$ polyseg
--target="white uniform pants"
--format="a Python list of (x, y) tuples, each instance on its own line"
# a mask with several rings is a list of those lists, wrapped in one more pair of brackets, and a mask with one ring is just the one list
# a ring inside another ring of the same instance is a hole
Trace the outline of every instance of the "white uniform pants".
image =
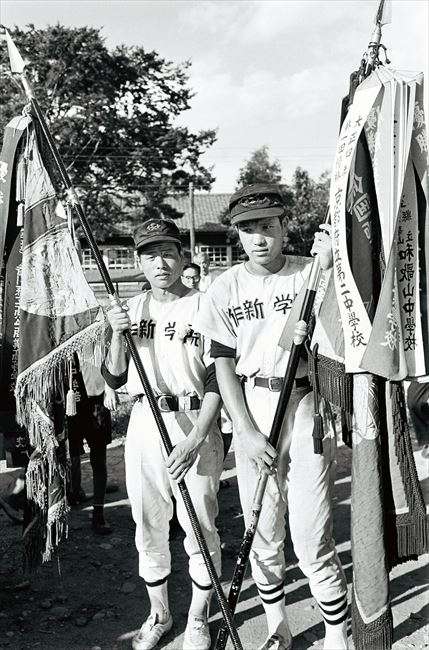
[[(211, 582), (177, 485), (170, 477), (165, 465), (165, 454), (159, 432), (147, 401), (144, 397), (142, 401), (136, 402), (131, 413), (125, 447), (126, 484), (136, 528), (135, 541), (139, 556), (139, 574), (148, 584), (164, 579), (170, 574), (171, 564), (169, 544), (169, 524), (173, 511), (171, 496), (174, 495), (177, 501), (177, 516), (180, 524), (185, 533), (184, 547), (189, 557), (189, 572), (193, 581), (202, 586), (208, 586)], [(217, 494), (223, 461), (222, 440), (218, 429), (215, 425), (201, 447), (196, 461), (185, 477), (186, 482), (199, 522), (216, 570), (220, 575), (220, 543), (214, 520), (218, 513)], [(199, 411), (169, 412), (162, 414), (173, 446), (184, 439), (196, 421)]]
[[(288, 506), (292, 542), (301, 569), (308, 579), (311, 591), (317, 601), (326, 605), (325, 609), (337, 609), (345, 597), (346, 581), (335, 548), (332, 532), (331, 490), (333, 474), (332, 467), (335, 462), (335, 436), (325, 416), (324, 421), (325, 438), (323, 442), (324, 455), (316, 455), (313, 450), (313, 393), (294, 387), (286, 414), (279, 450), (277, 473), (268, 479), (258, 526), (250, 557), (253, 577), (258, 586), (262, 587), (261, 594), (275, 591), (266, 587), (281, 585), (285, 577), (284, 541), (285, 535), (285, 514)], [(245, 385), (245, 395), (249, 411), (258, 429), (268, 437), (279, 395), (262, 387), (252, 386), (248, 381)], [(241, 503), (246, 522), (249, 515), (258, 478), (257, 470), (248, 458), (239, 441), (235, 440), (237, 472)]]

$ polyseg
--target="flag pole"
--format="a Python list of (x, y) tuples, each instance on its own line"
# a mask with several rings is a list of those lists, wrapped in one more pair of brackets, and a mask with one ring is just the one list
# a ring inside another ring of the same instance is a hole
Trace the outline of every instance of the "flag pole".
[[(374, 22), (374, 29), (363, 61), (364, 65), (364, 77), (367, 77), (379, 63), (379, 53), (380, 47), (385, 48), (381, 43), (382, 29), (383, 25), (389, 23), (390, 19), (387, 15), (388, 2), (391, 0), (379, 0), (379, 3)], [(391, 63), (387, 60), (386, 58), (386, 63)]]
[(195, 218), (194, 203), (195, 199), (194, 194), (194, 187), (193, 182), (190, 182), (189, 187), (189, 201), (190, 223), (190, 250), (191, 262), (195, 261), (194, 260), (195, 254)]
[[(121, 304), (115, 289), (76, 192), (48, 127), (41, 108), (25, 73), (25, 63), (7, 29), (5, 29), (11, 72), (19, 76), (26, 96), (31, 105), (31, 110), (37, 120), (42, 133), (67, 192), (68, 201), (76, 213), (93, 255), (107, 292), (113, 304)], [(235, 650), (242, 650), (242, 646), (233, 622), (231, 612), (224, 594), (204, 537), (188, 490), (184, 480), (177, 483), (209, 575), (223, 615), (225, 624), (231, 637)], [(158, 406), (156, 399), (129, 329), (124, 332), (125, 341), (131, 357), (135, 365), (159, 431), (165, 450), (168, 455), (172, 452), (173, 446)]]
[[(295, 326), (293, 340), (280, 394), (268, 439), (269, 443), (276, 449), (279, 442), (285, 415), (292, 391), (301, 353), (307, 334), (315, 298), (321, 275), (321, 268), (317, 254), (312, 261), (308, 283), (298, 320)], [(244, 534), (237, 558), (228, 596), (228, 602), (230, 609), (234, 613), (237, 605), (259, 519), (268, 478), (268, 474), (264, 472), (260, 474), (255, 490), (249, 518), (249, 522)], [(365, 64), (363, 77), (367, 76), (379, 64), (378, 55), (380, 47), (382, 25), (387, 22), (383, 17), (385, 6), (385, 0), (380, 0), (375, 20), (375, 27), (361, 65)], [(228, 639), (228, 629), (223, 624), (218, 633), (215, 650), (224, 650)], [(330, 223), (329, 205), (327, 206), (324, 224)]]

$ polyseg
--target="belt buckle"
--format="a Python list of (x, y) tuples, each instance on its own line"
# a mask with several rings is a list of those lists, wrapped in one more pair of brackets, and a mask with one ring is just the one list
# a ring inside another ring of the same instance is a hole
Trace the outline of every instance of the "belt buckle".
[(170, 412), (170, 408), (168, 404), (168, 395), (161, 395), (157, 397), (158, 408), (159, 406), (160, 411), (165, 412)]
[(181, 411), (190, 411), (191, 409), (191, 395), (186, 395), (184, 396), (179, 396), (178, 400), (179, 402), (179, 407)]
[(271, 392), (277, 392), (281, 391), (282, 385), (283, 380), (281, 378), (277, 377), (269, 377), (268, 380), (268, 387)]

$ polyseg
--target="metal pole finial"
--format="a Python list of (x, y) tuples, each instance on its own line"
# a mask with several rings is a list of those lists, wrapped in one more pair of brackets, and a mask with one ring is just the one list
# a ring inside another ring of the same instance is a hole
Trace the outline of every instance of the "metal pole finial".
[(379, 0), (377, 11), (375, 17), (375, 26), (370, 39), (365, 57), (365, 77), (369, 75), (372, 71), (379, 63), (378, 55), (380, 47), (385, 47), (380, 45), (382, 34), (382, 26), (391, 22), (391, 0)]

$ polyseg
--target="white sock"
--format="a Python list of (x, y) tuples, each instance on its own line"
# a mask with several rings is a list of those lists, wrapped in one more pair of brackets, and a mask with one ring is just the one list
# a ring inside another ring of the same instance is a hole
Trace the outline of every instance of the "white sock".
[(150, 584), (146, 583), (147, 592), (149, 597), (151, 608), (151, 615), (157, 615), (159, 623), (166, 623), (168, 620), (170, 615), (168, 593), (168, 587), (167, 578), (161, 583)]
[(210, 588), (202, 587), (193, 580), (192, 589), (192, 598), (188, 616), (194, 616), (208, 620), (209, 610), (211, 600), (213, 593), (213, 589), (210, 584)]
[(268, 638), (275, 634), (280, 634), (288, 642), (292, 637), (288, 622), (285, 602), (284, 589), (284, 584), (283, 582), (274, 586), (261, 585), (257, 585), (259, 593), (266, 615), (268, 630)]
[(342, 594), (344, 595), (330, 601), (322, 601), (318, 603), (320, 609), (325, 622), (325, 637), (324, 650), (347, 650), (348, 646), (347, 641), (347, 624), (348, 612), (347, 593)]
[(347, 631), (347, 620), (342, 623), (337, 625), (330, 625), (325, 622), (325, 633), (324, 650), (348, 650)]

